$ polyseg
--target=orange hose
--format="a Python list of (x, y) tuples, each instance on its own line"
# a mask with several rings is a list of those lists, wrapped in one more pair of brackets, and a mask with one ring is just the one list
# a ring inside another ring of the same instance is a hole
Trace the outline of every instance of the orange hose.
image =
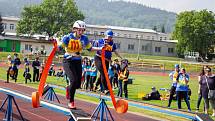
[(57, 49), (57, 43), (55, 40), (53, 43), (54, 47), (47, 60), (43, 71), (41, 76), (40, 83), (38, 89), (38, 91), (37, 92), (33, 92), (32, 95), (32, 105), (35, 109), (36, 108), (40, 106), (40, 99), (42, 96), (42, 95), (46, 81), (46, 80), (50, 66), (52, 63), (52, 61), (54, 57), (55, 53)]
[(54, 58), (55, 53), (57, 49), (57, 43), (56, 42), (52, 43), (54, 44), (54, 47), (46, 62), (44, 69), (41, 76), (40, 83), (38, 89), (39, 97), (42, 97), (43, 90), (46, 82), (46, 80), (50, 66), (51, 66), (53, 58)]
[(105, 52), (106, 48), (104, 47), (103, 46), (101, 56), (102, 64), (104, 72), (105, 77), (107, 84), (110, 94), (112, 102), (116, 111), (119, 113), (126, 113), (128, 109), (128, 102), (124, 100), (121, 99), (116, 102), (113, 91), (112, 90), (112, 89), (108, 75), (108, 74), (105, 63)]

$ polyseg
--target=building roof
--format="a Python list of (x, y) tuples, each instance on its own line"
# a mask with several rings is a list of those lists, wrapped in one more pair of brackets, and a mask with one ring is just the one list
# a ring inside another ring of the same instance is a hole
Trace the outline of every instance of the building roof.
[(178, 40), (161, 40), (167, 42), (178, 43)]
[(5, 35), (8, 36), (16, 36), (16, 33), (10, 32), (5, 32)]
[(18, 21), (21, 19), (13, 16), (9, 16), (11, 17), (2, 17), (3, 20), (7, 20)]
[(100, 25), (92, 25), (88, 24), (85, 26), (94, 28), (109, 29), (115, 30), (130, 31), (140, 32), (153, 33), (157, 33), (157, 32), (151, 29), (144, 29), (136, 28), (124, 27), (114, 26)]
[[(151, 29), (147, 29), (135, 28), (125, 27), (115, 26), (101, 25), (92, 25), (88, 24), (85, 26), (94, 28), (109, 29), (115, 30), (130, 31), (138, 32), (153, 33), (159, 33)], [(2, 17), (3, 20), (9, 20), (18, 21), (21, 19), (13, 16), (9, 16), (11, 17)]]
[(31, 38), (25, 37), (27, 36), (19, 37), (11, 35), (7, 35), (5, 36), (0, 36), (0, 40), (7, 39), (13, 40), (17, 40), (23, 42), (32, 42), (45, 43), (52, 43), (50, 41), (42, 39)]

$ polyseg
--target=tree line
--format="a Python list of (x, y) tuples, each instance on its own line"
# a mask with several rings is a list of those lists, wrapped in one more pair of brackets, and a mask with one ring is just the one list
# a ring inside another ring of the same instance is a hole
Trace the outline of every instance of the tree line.
[[(49, 36), (53, 36), (56, 33), (63, 35), (69, 32), (73, 22), (79, 19), (81, 20), (88, 19), (80, 10), (77, 6), (77, 3), (72, 0), (44, 0), (41, 4), (29, 6), (24, 7), (21, 16), (21, 20), (18, 22), (17, 31), (18, 34), (27, 34), (31, 35), (35, 33), (40, 34), (45, 34)], [(206, 58), (213, 54), (214, 54), (215, 40), (215, 15), (212, 11), (204, 10), (199, 11), (188, 11), (182, 12), (176, 16), (176, 20), (177, 19), (174, 27), (174, 31), (172, 33), (172, 39), (179, 40), (176, 47), (176, 51), (179, 57), (183, 57), (185, 52), (199, 52), (201, 57)], [(96, 17), (100, 17), (103, 19), (112, 17), (108, 13), (104, 15), (99, 15)], [(4, 32), (3, 31), (3, 25), (1, 21), (1, 16), (0, 18), (0, 33)], [(100, 10), (104, 9), (108, 11), (108, 6), (103, 5)], [(158, 30), (157, 26), (153, 26), (153, 30)], [(165, 31), (165, 27), (163, 25), (161, 31)], [(130, 16), (128, 11), (128, 14), (121, 17)], [(122, 4), (125, 8), (127, 4)], [(103, 1), (105, 4), (105, 0), (100, 0)], [(88, 6), (85, 3), (84, 6)], [(94, 1), (92, 0), (86, 0), (89, 1)], [(92, 13), (93, 11), (88, 10)], [(112, 5), (117, 5), (116, 3)], [(105, 20), (109, 21), (109, 19)], [(139, 21), (141, 20), (136, 19)], [(94, 3), (97, 4), (99, 3)], [(114, 11), (114, 6), (113, 9)], [(136, 22), (131, 22), (134, 23)]]
[[(149, 29), (153, 29), (154, 26), (157, 26), (157, 31), (161, 31), (161, 30), (164, 25), (166, 32), (171, 32), (173, 29), (176, 18), (176, 14), (174, 13), (158, 9), (152, 8), (135, 3), (131, 3), (122, 1), (109, 2), (108, 0), (71, 0), (77, 5), (78, 9), (82, 12), (85, 17), (85, 21), (89, 24), (104, 25), (123, 26), (128, 27), (142, 28)], [(0, 3), (0, 12), (1, 10), (3, 16), (16, 16), (20, 17), (24, 7), (27, 6), (31, 6), (38, 5), (42, 3), (42, 0), (12, 0), (14, 1), (8, 0), (1, 0)]]

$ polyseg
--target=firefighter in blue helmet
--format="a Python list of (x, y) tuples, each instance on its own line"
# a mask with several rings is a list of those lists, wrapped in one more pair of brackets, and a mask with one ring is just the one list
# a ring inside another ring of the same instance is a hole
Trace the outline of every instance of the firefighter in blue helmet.
[[(101, 47), (106, 46), (108, 48), (105, 52), (105, 61), (106, 69), (110, 68), (109, 67), (109, 62), (111, 61), (112, 53), (113, 51), (119, 58), (123, 59), (122, 58), (117, 51), (117, 49), (116, 45), (113, 40), (113, 35), (114, 35), (113, 31), (109, 29), (105, 33), (105, 38), (100, 39), (95, 42), (98, 43), (94, 46)], [(97, 68), (100, 73), (100, 79), (98, 80), (94, 89), (95, 90), (99, 84), (103, 85), (101, 87), (101, 91), (105, 93), (108, 93), (109, 92), (107, 86), (105, 77), (102, 64), (101, 57), (101, 50), (98, 50), (94, 58), (95, 62), (95, 64)]]

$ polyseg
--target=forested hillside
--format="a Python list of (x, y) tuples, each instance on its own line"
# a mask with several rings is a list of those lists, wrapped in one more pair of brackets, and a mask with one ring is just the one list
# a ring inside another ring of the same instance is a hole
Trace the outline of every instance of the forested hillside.
[[(167, 32), (171, 32), (173, 28), (176, 18), (176, 14), (174, 13), (165, 11), (158, 9), (147, 7), (139, 4), (133, 3), (124, 2), (122, 1), (110, 2), (107, 0), (75, 0), (76, 3), (79, 9), (84, 13), (86, 22), (89, 24), (111, 25), (116, 26), (124, 26), (129, 27), (146, 28), (153, 29), (155, 25), (158, 31), (160, 31), (162, 26), (164, 26)], [(18, 16), (19, 18), (22, 8), (27, 5), (39, 4), (42, 0), (0, 0), (0, 11), (3, 17), (4, 16)]]

